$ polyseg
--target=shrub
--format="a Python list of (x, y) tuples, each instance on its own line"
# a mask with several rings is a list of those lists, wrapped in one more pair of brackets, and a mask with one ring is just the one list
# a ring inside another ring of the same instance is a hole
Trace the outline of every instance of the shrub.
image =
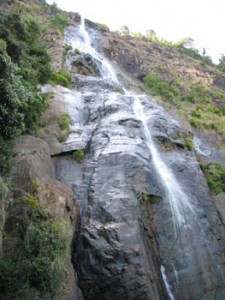
[(52, 73), (50, 77), (49, 83), (53, 85), (60, 85), (64, 86), (68, 88), (71, 86), (70, 82), (71, 74), (67, 71), (64, 69), (62, 69), (57, 72), (52, 72)]
[(207, 182), (209, 186), (209, 187), (213, 194), (217, 195), (221, 193), (225, 193), (225, 167), (221, 164), (218, 162), (212, 162), (210, 163), (202, 166), (203, 171), (206, 177)]
[(1, 152), (0, 159), (0, 174), (3, 175), (8, 172), (10, 158), (11, 150), (10, 143), (9, 141), (5, 141), (0, 135), (0, 154)]
[(72, 153), (72, 157), (76, 162), (81, 163), (83, 162), (85, 155), (84, 150), (82, 149), (78, 149), (80, 150), (77, 150)]
[(61, 114), (58, 118), (58, 123), (60, 127), (62, 130), (67, 129), (69, 129), (70, 125), (70, 121), (71, 119), (69, 114), (68, 113), (65, 113)]
[(35, 128), (41, 114), (48, 106), (46, 97), (37, 90), (38, 89), (25, 81), (23, 81), (20, 75), (20, 70), (10, 59), (7, 54), (0, 54), (0, 95), (1, 99), (0, 108), (0, 116), (1, 120), (0, 127), (0, 135), (5, 139), (9, 139), (17, 136), (23, 132), (27, 129), (33, 129)]
[(65, 113), (61, 114), (58, 118), (58, 122), (60, 129), (60, 133), (58, 134), (58, 138), (59, 142), (64, 142), (68, 136), (69, 134), (70, 125), (70, 121), (71, 119), (69, 114), (68, 113)]
[(141, 195), (142, 202), (143, 201), (148, 202), (152, 204), (154, 204), (158, 203), (161, 199), (161, 198), (160, 196), (148, 194), (143, 192)]
[(188, 137), (184, 138), (184, 148), (190, 151), (193, 149), (193, 140), (190, 138), (186, 138)]
[[(23, 234), (17, 237), (17, 241), (14, 248), (6, 252), (4, 256), (0, 258), (0, 294), (5, 299), (52, 299), (56, 297), (63, 274), (62, 265), (66, 249), (66, 242), (64, 233), (62, 233), (62, 227), (65, 228), (65, 221), (63, 218), (55, 219), (40, 206), (37, 198), (28, 194), (14, 203), (14, 212), (11, 212), (8, 222), (10, 222), (14, 219), (18, 226), (21, 226)], [(6, 232), (9, 236), (10, 231)]]
[(65, 28), (68, 24), (68, 17), (64, 12), (60, 11), (59, 11), (51, 18), (50, 22), (50, 26), (58, 28), (61, 34), (64, 35), (64, 32)]

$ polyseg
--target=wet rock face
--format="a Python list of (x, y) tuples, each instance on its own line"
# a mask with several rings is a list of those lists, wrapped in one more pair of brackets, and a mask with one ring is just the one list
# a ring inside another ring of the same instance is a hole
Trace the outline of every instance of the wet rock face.
[(67, 54), (66, 58), (65, 63), (66, 68), (73, 74), (90, 75), (94, 76), (98, 76), (100, 75), (99, 70), (98, 62), (97, 62), (88, 54), (78, 53), (80, 52), (76, 51), (70, 50)]
[[(162, 183), (159, 179), (152, 163), (152, 158), (146, 143), (146, 139), (142, 124), (135, 115), (133, 109), (133, 98), (106, 89), (102, 90), (100, 85), (95, 81), (95, 92), (88, 92), (88, 76), (85, 85), (80, 86), (80, 95), (83, 102), (83, 110), (89, 111), (88, 117), (82, 126), (92, 128), (92, 134), (86, 148), (86, 160), (83, 166), (69, 159), (57, 158), (57, 176), (72, 188), (78, 200), (80, 211), (80, 222), (73, 244), (73, 261), (78, 277), (78, 282), (85, 299), (160, 299), (164, 299), (166, 293), (160, 270), (160, 265), (164, 265), (175, 299), (200, 299), (208, 295), (217, 294), (217, 285), (221, 287), (220, 293), (224, 294), (221, 276), (214, 264), (214, 258), (224, 273), (222, 255), (224, 247), (222, 240), (224, 229), (208, 194), (208, 190), (203, 175), (193, 152), (185, 149), (183, 139), (188, 133), (181, 129), (178, 124), (153, 101), (146, 97), (142, 97), (142, 101), (146, 114), (150, 116), (148, 124), (156, 142), (163, 138), (171, 143), (173, 147), (167, 151), (160, 147), (161, 155), (178, 180), (184, 191), (189, 197), (194, 208), (194, 216), (185, 216), (186, 223), (179, 228), (179, 234), (175, 238), (170, 206), (165, 197)], [(150, 197), (144, 198), (142, 193), (147, 193)], [(90, 86), (94, 85), (90, 79)]]
[[(138, 142), (138, 133), (140, 133), (140, 124), (130, 115), (132, 111), (129, 106), (131, 99), (116, 94), (111, 99), (110, 95), (104, 94), (103, 102), (99, 109), (100, 118), (94, 133), (90, 148), (91, 160), (95, 166), (91, 172), (91, 176), (88, 188), (87, 205), (82, 214), (79, 234), (74, 244), (73, 261), (78, 272), (79, 284), (83, 292), (85, 299), (132, 299), (161, 299), (157, 280), (158, 272), (153, 257), (157, 256), (153, 250), (148, 252), (144, 247), (141, 226), (139, 222), (141, 215), (137, 197), (138, 191), (144, 185), (143, 166), (136, 156), (135, 149)], [(145, 157), (144, 150), (139, 149), (140, 153)], [(80, 265), (80, 260), (85, 263)]]

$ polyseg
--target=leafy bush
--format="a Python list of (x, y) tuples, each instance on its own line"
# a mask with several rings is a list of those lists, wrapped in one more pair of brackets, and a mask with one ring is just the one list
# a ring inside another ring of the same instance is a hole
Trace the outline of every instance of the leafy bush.
[(58, 138), (59, 142), (64, 142), (68, 136), (69, 134), (70, 125), (70, 121), (71, 119), (69, 114), (68, 113), (65, 113), (61, 114), (58, 118), (58, 122), (60, 129), (61, 129), (59, 135), (58, 133)]
[(188, 137), (184, 138), (184, 148), (190, 151), (193, 149), (193, 140), (190, 138), (186, 138)]
[[(66, 249), (66, 244), (65, 237), (62, 233), (62, 227), (65, 227), (65, 221), (63, 218), (55, 219), (41, 207), (36, 197), (28, 194), (15, 203), (14, 208), (7, 222), (16, 222), (20, 230), (20, 235), (17, 235), (17, 241), (13, 248), (6, 252), (4, 256), (0, 258), (0, 294), (5, 299), (52, 299), (56, 296), (63, 275), (62, 266)], [(6, 222), (6, 230), (8, 235), (12, 234), (7, 228)]]
[(53, 85), (60, 85), (64, 86), (68, 88), (71, 86), (70, 82), (71, 74), (67, 71), (64, 69), (62, 69), (57, 72), (52, 72), (52, 73), (50, 77), (49, 83), (51, 83)]
[(62, 11), (58, 11), (51, 19), (50, 21), (50, 25), (53, 27), (55, 27), (59, 29), (61, 34), (64, 35), (64, 32), (65, 28), (68, 24), (68, 16)]
[(209, 186), (209, 187), (213, 194), (217, 195), (221, 193), (225, 193), (225, 167), (221, 164), (218, 162), (212, 162), (208, 164), (203, 166), (202, 167), (203, 171), (206, 177), (207, 182)]
[(146, 193), (143, 192), (141, 195), (141, 200), (145, 202), (149, 202), (150, 204), (154, 204), (158, 203), (161, 199), (161, 197), (157, 195), (153, 195)]
[(85, 155), (84, 150), (82, 149), (78, 149), (80, 150), (77, 150), (72, 153), (72, 157), (76, 162), (81, 163), (83, 162)]
[(41, 35), (41, 29), (39, 25), (34, 21), (34, 19), (27, 14), (12, 12), (5, 10), (0, 10), (0, 38), (5, 41), (7, 46), (6, 49), (8, 54), (13, 62), (17, 64), (21, 67), (22, 71), (21, 73), (24, 79), (33, 84), (44, 83), (46, 82), (51, 73), (50, 60), (44, 47), (41, 43), (39, 39)]
[(58, 123), (60, 127), (62, 130), (67, 129), (69, 129), (70, 125), (70, 121), (71, 119), (69, 114), (68, 113), (64, 113), (60, 115), (58, 119)]
[(20, 69), (13, 63), (11, 61), (7, 54), (3, 53), (0, 53), (0, 95), (1, 99), (0, 108), (0, 117), (1, 121), (0, 126), (0, 136), (5, 139), (9, 139), (17, 136), (23, 132), (27, 129), (34, 129), (39, 119), (40, 115), (47, 107), (46, 97), (37, 90), (38, 89), (25, 81), (23, 81), (20, 75)]

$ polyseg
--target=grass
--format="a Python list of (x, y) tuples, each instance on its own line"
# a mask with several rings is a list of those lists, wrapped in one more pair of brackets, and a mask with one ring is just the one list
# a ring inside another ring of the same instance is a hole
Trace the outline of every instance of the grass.
[(170, 82), (166, 78), (162, 78), (155, 74), (150, 74), (145, 77), (144, 82), (146, 88), (153, 96), (157, 96), (163, 101), (176, 106), (179, 114), (190, 123), (191, 126), (200, 130), (206, 130), (213, 131), (222, 140), (225, 136), (225, 91), (216, 87), (209, 87), (203, 84), (181, 83), (175, 76), (171, 75)]
[(219, 195), (217, 194), (225, 193), (225, 167), (221, 164), (218, 162), (211, 162), (205, 165), (202, 165), (202, 169), (204, 173), (208, 184), (211, 191), (214, 195)]
[(68, 113), (65, 113), (61, 114), (58, 118), (58, 123), (59, 125), (62, 130), (69, 129), (70, 125), (70, 121), (71, 119), (69, 114)]
[(70, 121), (71, 119), (69, 114), (68, 113), (65, 113), (61, 114), (58, 118), (58, 122), (60, 129), (60, 133), (59, 131), (58, 138), (59, 142), (64, 142), (68, 136), (70, 131)]

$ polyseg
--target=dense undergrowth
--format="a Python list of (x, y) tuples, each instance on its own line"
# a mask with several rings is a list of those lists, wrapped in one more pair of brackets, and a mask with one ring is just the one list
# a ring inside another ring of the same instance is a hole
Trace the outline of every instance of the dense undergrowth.
[[(57, 219), (41, 206), (35, 190), (31, 194), (27, 194), (8, 205), (7, 183), (1, 178), (7, 174), (10, 158), (11, 141), (25, 132), (37, 134), (41, 113), (48, 107), (48, 94), (42, 94), (39, 85), (47, 83), (69, 86), (70, 75), (64, 70), (52, 71), (50, 59), (46, 50), (49, 42), (42, 39), (44, 32), (50, 28), (57, 30), (62, 34), (68, 21), (66, 14), (58, 10), (56, 6), (51, 7), (43, 2), (11, 0), (5, 2), (11, 5), (0, 9), (0, 14), (0, 225), (4, 224), (1, 218), (3, 211), (7, 211), (5, 219), (3, 242), (3, 251), (0, 255), (0, 298), (8, 300), (13, 299), (57, 299), (57, 294), (61, 286), (63, 275), (63, 265), (68, 241), (66, 241), (68, 228), (67, 221), (62, 217)], [(7, 209), (3, 206), (7, 204)]]
[[(46, 50), (46, 45), (41, 38), (45, 30), (52, 27), (57, 28), (63, 34), (64, 29), (68, 22), (66, 14), (62, 12), (55, 7), (51, 8), (44, 3), (41, 6), (34, 3), (24, 3), (21, 1), (11, 1), (12, 5), (7, 9), (1, 9), (0, 14), (0, 117), (0, 150), (1, 154), (0, 163), (0, 175), (6, 171), (9, 159), (10, 140), (27, 131), (35, 132), (39, 124), (40, 115), (48, 106), (47, 100), (48, 95), (41, 93), (37, 85), (47, 83), (56, 84), (60, 84), (68, 87), (70, 78), (68, 73), (63, 70), (56, 72), (52, 72), (51, 68), (50, 59)], [(37, 24), (36, 20), (40, 21)]]
[(14, 202), (13, 206), (10, 211), (5, 225), (4, 250), (5, 255), (0, 257), (0, 292), (2, 299), (53, 299), (58, 293), (63, 274), (63, 265), (66, 249), (65, 231), (67, 226), (66, 220), (62, 218), (55, 219), (41, 207), (37, 198), (35, 195), (28, 194)]

